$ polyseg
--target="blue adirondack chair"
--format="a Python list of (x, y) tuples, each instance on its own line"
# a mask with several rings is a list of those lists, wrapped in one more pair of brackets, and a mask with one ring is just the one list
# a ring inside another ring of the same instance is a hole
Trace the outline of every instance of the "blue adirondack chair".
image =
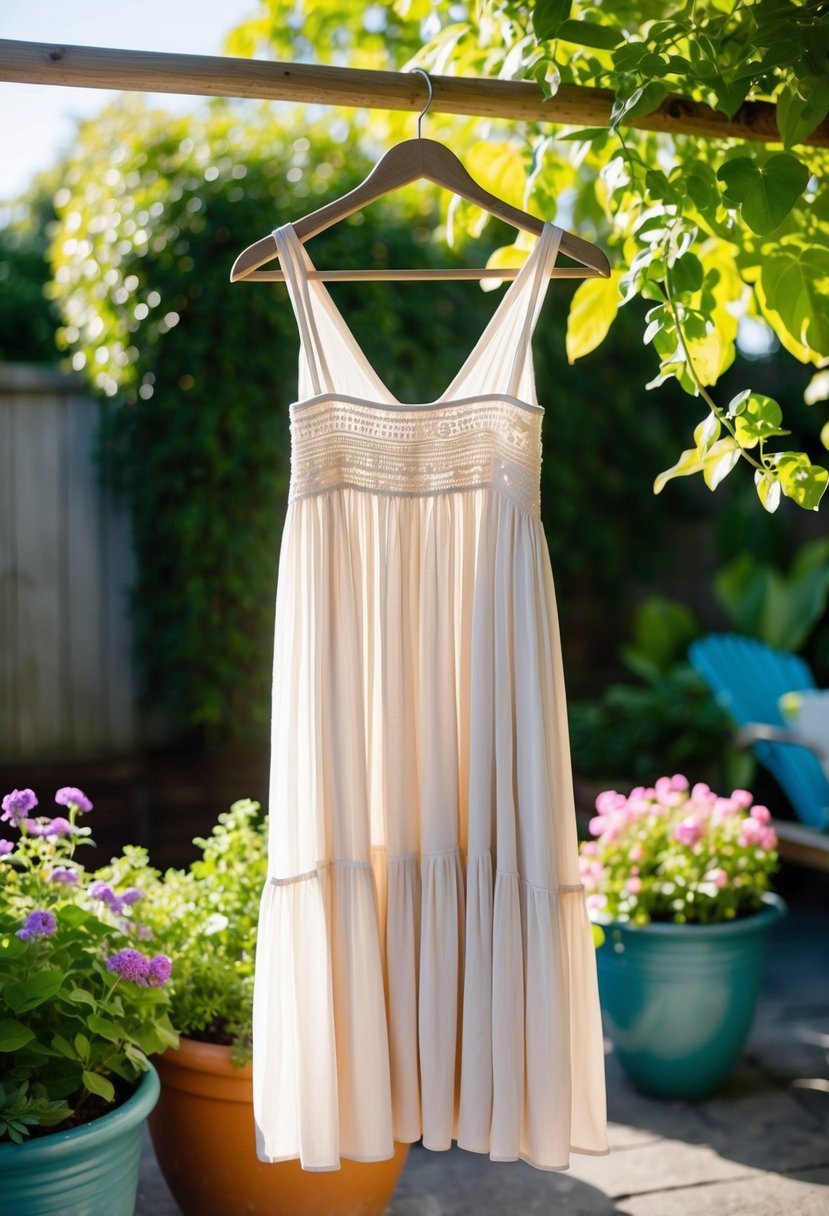
[[(807, 830), (776, 820), (782, 855), (790, 852), (793, 860), (807, 860), (824, 868), (829, 864), (829, 779), (819, 757), (800, 736), (787, 727), (779, 706), (780, 697), (789, 692), (816, 688), (814, 678), (807, 664), (798, 655), (776, 651), (758, 640), (734, 634), (711, 634), (696, 641), (689, 647), (689, 658), (692, 665), (712, 689), (719, 701), (741, 729), (737, 739), (750, 745), (758, 761), (771, 772), (785, 794), (798, 818)], [(798, 841), (812, 856), (798, 856)], [(791, 850), (784, 849), (784, 835), (794, 843)]]

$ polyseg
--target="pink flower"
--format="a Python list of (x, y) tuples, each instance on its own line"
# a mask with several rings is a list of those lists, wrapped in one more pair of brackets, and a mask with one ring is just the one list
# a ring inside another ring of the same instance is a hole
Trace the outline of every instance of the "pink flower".
[(750, 812), (750, 816), (756, 820), (766, 823), (770, 822), (772, 817), (768, 808), (762, 805), (755, 805)]
[(0, 841), (0, 857), (9, 855), (14, 849), (14, 842), (3, 837)]
[(688, 846), (693, 846), (703, 835), (703, 826), (696, 816), (687, 816), (676, 825), (674, 829), (674, 836), (679, 842)]
[(689, 781), (683, 774), (675, 774), (670, 778), (672, 787), (675, 791), (682, 792), (687, 791), (689, 787)]
[(591, 856), (598, 852), (598, 843), (595, 841), (583, 841), (580, 850), (582, 856)]
[(626, 888), (630, 893), (635, 895), (640, 893), (642, 888), (642, 880), (637, 876), (631, 876), (626, 883)]
[(645, 851), (643, 845), (637, 841), (631, 847), (628, 852), (628, 856), (629, 860), (636, 862), (643, 860), (645, 856)]
[(660, 777), (655, 784), (655, 792), (658, 799), (662, 801), (674, 792), (671, 778), (667, 777)]
[(607, 817), (600, 815), (591, 818), (588, 824), (588, 829), (593, 836), (600, 836), (603, 832), (608, 824)]
[(737, 789), (731, 792), (731, 799), (739, 808), (746, 808), (750, 807), (753, 801), (753, 796), (749, 791), (742, 789)]
[(603, 894), (592, 894), (587, 896), (586, 903), (588, 911), (592, 912), (601, 910), (607, 903), (607, 897)]
[(615, 804), (615, 799), (619, 796), (616, 790), (607, 790), (600, 793), (595, 800), (595, 808), (601, 815), (612, 809)]
[(766, 849), (774, 848), (777, 842), (776, 834), (761, 818), (747, 817), (741, 825), (738, 843), (743, 847), (755, 846)]
[(695, 800), (699, 799), (703, 800), (707, 798), (711, 793), (710, 787), (705, 783), (699, 782), (694, 785), (691, 791), (691, 798)]
[(728, 884), (728, 875), (722, 868), (714, 867), (706, 872), (703, 877), (705, 881), (713, 882), (718, 888), (722, 888)]
[(66, 818), (58, 816), (52, 819), (44, 824), (40, 834), (43, 836), (65, 836), (71, 834), (73, 829), (71, 823)]

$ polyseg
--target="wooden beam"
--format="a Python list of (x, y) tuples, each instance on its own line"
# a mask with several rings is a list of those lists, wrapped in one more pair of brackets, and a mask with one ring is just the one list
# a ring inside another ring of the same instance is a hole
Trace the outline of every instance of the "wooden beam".
[[(277, 62), (233, 57), (178, 54), (27, 42), (0, 39), (0, 81), (191, 95), (233, 97), (420, 112), (426, 97), (423, 77), (408, 73)], [(562, 84), (554, 98), (545, 102), (536, 84), (495, 79), (434, 76), (432, 112), (588, 127), (609, 126), (613, 94), (610, 90)], [(699, 137), (736, 138), (769, 142), (779, 141), (774, 105), (764, 102), (746, 102), (731, 120), (708, 105), (670, 94), (654, 112), (631, 120), (630, 127)], [(803, 143), (829, 148), (829, 120), (825, 120)]]

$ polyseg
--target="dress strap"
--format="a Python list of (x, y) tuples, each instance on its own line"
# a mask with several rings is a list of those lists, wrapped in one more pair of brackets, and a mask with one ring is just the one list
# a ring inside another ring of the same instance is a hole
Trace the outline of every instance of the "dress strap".
[[(308, 272), (310, 263), (304, 250), (288, 224), (273, 230), (279, 258), (298, 325), (301, 339), (300, 356), (304, 359), (314, 396), (334, 390), (317, 324), (309, 287)], [(300, 387), (300, 396), (304, 395)]]
[(556, 262), (564, 229), (546, 221), (543, 230), (538, 239), (542, 247), (537, 250), (533, 272), (525, 288), (525, 298), (522, 302), (523, 320), (520, 336), (514, 341), (512, 366), (508, 381), (508, 391), (511, 396), (522, 399), (522, 384), (530, 378), (532, 395), (534, 396), (534, 379), (532, 365), (531, 340), (546, 294), (551, 274)]

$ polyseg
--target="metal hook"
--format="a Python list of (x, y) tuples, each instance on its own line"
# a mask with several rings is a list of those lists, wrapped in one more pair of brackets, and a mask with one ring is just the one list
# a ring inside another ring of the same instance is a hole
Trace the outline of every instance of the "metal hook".
[(432, 103), (433, 97), (433, 86), (429, 74), (423, 69), (417, 67), (410, 70), (420, 74), (425, 78), (428, 89), (428, 99), (425, 106), (419, 115), (417, 121), (417, 138), (422, 138), (421, 131), (422, 120), (428, 111)]

